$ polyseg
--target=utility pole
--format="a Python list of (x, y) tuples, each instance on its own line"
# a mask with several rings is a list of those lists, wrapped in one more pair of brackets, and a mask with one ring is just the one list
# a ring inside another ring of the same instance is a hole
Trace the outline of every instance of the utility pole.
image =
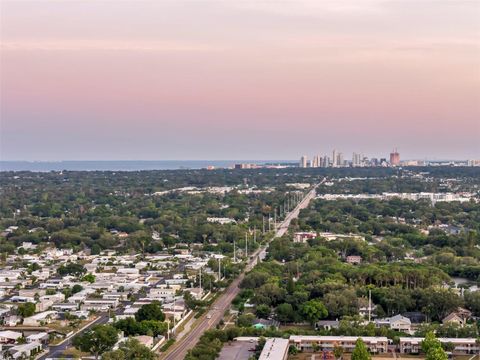
[(173, 325), (174, 325), (172, 330), (173, 332), (174, 333), (175, 333), (175, 329), (176, 315), (176, 295), (174, 291), (174, 295), (173, 310), (173, 314), (174, 312), (173, 319)]
[(254, 243), (256, 243), (256, 225), (254, 228)]
[(201, 293), (203, 292), (202, 289), (202, 267), (200, 267), (199, 281), (199, 285)]
[(234, 249), (233, 251), (234, 263), (236, 263), (236, 242), (234, 238)]
[(262, 215), (262, 220), (263, 230), (263, 234), (265, 234), (265, 217), (266, 216)]
[(248, 233), (245, 233), (245, 252), (247, 263), (248, 261)]
[(221, 259), (219, 256), (218, 261), (218, 265), (219, 263), (218, 270), (218, 279), (220, 282), (221, 278)]
[(370, 324), (371, 318), (371, 291), (369, 288), (369, 295), (368, 310), (368, 320)]

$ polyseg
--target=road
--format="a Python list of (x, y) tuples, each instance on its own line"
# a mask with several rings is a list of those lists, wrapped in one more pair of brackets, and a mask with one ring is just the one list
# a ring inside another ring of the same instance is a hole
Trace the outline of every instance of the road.
[(72, 346), (72, 342), (73, 338), (80, 334), (81, 334), (88, 330), (95, 325), (105, 324), (108, 322), (109, 318), (108, 314), (103, 313), (98, 318), (83, 329), (73, 334), (58, 345), (54, 345), (50, 346), (47, 353), (39, 357), (37, 360), (64, 359), (63, 352), (68, 348)]
[[(225, 311), (229, 308), (231, 303), (240, 291), (239, 284), (243, 280), (245, 273), (252, 269), (257, 263), (257, 259), (261, 260), (265, 258), (268, 244), (258, 249), (252, 254), (251, 259), (245, 269), (228, 287), (218, 298), (211, 307), (210, 311), (203, 315), (199, 318), (190, 332), (184, 336), (181, 340), (174, 344), (162, 358), (165, 360), (175, 360), (184, 359), (188, 351), (194, 347), (203, 333), (212, 328), (223, 318)], [(317, 184), (291, 212), (290, 212), (284, 220), (277, 228), (274, 238), (283, 236), (287, 231), (290, 224), (293, 219), (297, 218), (301, 210), (307, 207), (311, 200), (315, 197)]]

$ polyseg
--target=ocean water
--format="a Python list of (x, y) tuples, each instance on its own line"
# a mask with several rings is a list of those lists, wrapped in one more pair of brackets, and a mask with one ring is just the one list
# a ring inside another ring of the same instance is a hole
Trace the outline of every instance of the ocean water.
[(37, 172), (60, 171), (64, 170), (73, 171), (130, 171), (153, 170), (168, 170), (191, 169), (201, 169), (213, 166), (216, 168), (228, 168), (238, 163), (265, 164), (291, 164), (293, 161), (283, 160), (184, 160), (180, 161), (174, 160), (144, 161), (129, 160), (125, 161), (60, 161), (56, 162), (28, 161), (0, 161), (0, 171), (32, 171)]

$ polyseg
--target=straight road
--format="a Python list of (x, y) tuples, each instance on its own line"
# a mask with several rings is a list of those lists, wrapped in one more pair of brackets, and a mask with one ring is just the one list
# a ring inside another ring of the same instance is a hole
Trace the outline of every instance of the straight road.
[[(252, 254), (251, 259), (244, 270), (229, 286), (219, 297), (212, 306), (209, 312), (201, 316), (193, 326), (192, 330), (170, 348), (166, 354), (162, 358), (165, 360), (177, 360), (184, 359), (188, 351), (194, 347), (203, 333), (212, 328), (222, 319), (225, 312), (230, 306), (233, 299), (237, 296), (240, 291), (239, 285), (245, 276), (245, 273), (252, 269), (256, 264), (258, 259), (263, 260), (266, 255), (266, 251), (268, 244), (258, 249)], [(287, 231), (290, 224), (293, 219), (297, 218), (301, 210), (307, 207), (311, 200), (316, 196), (316, 187), (325, 181), (324, 179), (321, 183), (316, 185), (302, 200), (293, 211), (290, 212), (284, 220), (277, 228), (274, 238), (283, 236)]]

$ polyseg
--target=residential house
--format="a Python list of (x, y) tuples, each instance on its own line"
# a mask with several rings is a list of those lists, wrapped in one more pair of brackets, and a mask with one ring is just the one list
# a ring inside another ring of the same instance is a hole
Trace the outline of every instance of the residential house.
[(45, 311), (34, 315), (30, 317), (24, 318), (23, 323), (26, 326), (42, 326), (49, 323), (53, 320), (57, 318), (59, 312), (55, 311)]
[(12, 359), (25, 359), (32, 358), (37, 354), (42, 351), (43, 347), (41, 343), (37, 342), (33, 342), (24, 344), (20, 345), (17, 345), (13, 347), (8, 350)]
[(21, 338), (22, 337), (22, 333), (14, 331), (8, 330), (3, 330), (5, 331), (0, 331), (0, 344), (13, 344), (17, 342), (17, 340)]
[(411, 323), (410, 319), (399, 314), (392, 317), (380, 319), (375, 320), (375, 323), (376, 327), (386, 326), (393, 330), (405, 332), (410, 333), (411, 329)]

